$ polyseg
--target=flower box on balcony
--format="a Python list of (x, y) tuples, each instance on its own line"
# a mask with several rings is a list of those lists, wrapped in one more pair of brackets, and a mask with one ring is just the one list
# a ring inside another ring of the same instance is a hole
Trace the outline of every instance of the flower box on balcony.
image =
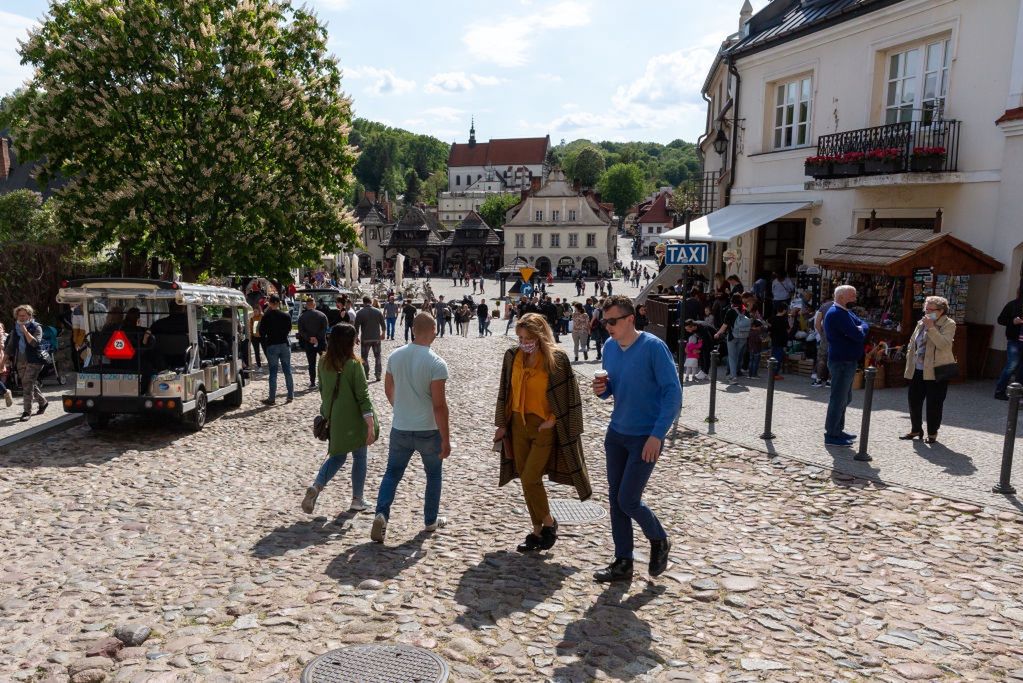
[(861, 152), (847, 152), (838, 156), (833, 164), (832, 169), (834, 175), (839, 176), (858, 176), (863, 174), (863, 163), (865, 159), (865, 154)]
[(810, 157), (805, 160), (804, 169), (805, 175), (815, 178), (826, 178), (832, 176), (832, 164), (830, 158), (826, 157)]
[(905, 159), (900, 148), (881, 148), (867, 152), (864, 161), (864, 171), (868, 174), (883, 174), (900, 173), (905, 170)]
[(916, 147), (911, 160), (911, 170), (914, 172), (941, 172), (945, 169), (946, 153), (946, 149), (943, 147)]

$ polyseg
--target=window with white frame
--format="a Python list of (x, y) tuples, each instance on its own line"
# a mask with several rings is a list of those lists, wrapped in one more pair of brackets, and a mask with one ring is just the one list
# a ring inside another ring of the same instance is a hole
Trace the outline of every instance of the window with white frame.
[(542, 233), (533, 233), (532, 242), (532, 247), (537, 248), (542, 248)]
[(570, 233), (568, 237), (569, 242), (568, 243), (569, 248), (578, 248), (578, 234)]
[(520, 249), (525, 247), (525, 234), (515, 234), (515, 248)]
[(560, 234), (552, 233), (550, 236), (550, 247), (553, 248), (560, 247)]
[(535, 221), (538, 222), (542, 222), (543, 220), (543, 211), (541, 210), (536, 210), (535, 213)]
[(589, 247), (596, 247), (596, 233), (588, 233), (587, 235), (586, 246)]
[(773, 128), (773, 148), (777, 150), (810, 145), (810, 132), (812, 89), (812, 78), (806, 77), (775, 85)]
[(575, 210), (569, 210), (569, 221), (574, 223), (577, 219), (577, 214)]
[(552, 210), (551, 215), (551, 220), (554, 222), (559, 222), (560, 216), (560, 211), (558, 210)]
[(948, 90), (949, 69), (951, 60), (951, 39), (930, 41), (889, 55), (887, 61), (887, 75), (885, 101), (885, 123), (890, 124), (917, 121), (929, 125), (934, 121), (942, 119)]

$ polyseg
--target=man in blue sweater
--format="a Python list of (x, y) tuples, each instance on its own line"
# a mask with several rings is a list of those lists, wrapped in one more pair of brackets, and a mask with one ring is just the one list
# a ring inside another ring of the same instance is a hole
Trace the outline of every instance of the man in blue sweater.
[(592, 390), (602, 399), (614, 398), (614, 408), (605, 440), (606, 464), (615, 559), (610, 565), (594, 574), (596, 582), (627, 581), (633, 576), (633, 519), (637, 522), (651, 544), (649, 576), (658, 576), (666, 570), (671, 545), (666, 533), (655, 515), (643, 502), (642, 495), (662, 449), (664, 437), (680, 408), (682, 395), (676, 367), (671, 353), (665, 343), (652, 334), (635, 329), (635, 309), (632, 299), (619, 295), (604, 301), (602, 322), (610, 337), (603, 347), (603, 372), (598, 372), (593, 381)]
[(833, 446), (851, 446), (857, 435), (845, 433), (845, 411), (852, 399), (852, 385), (859, 361), (864, 357), (864, 347), (869, 325), (848, 310), (857, 300), (857, 290), (848, 284), (835, 288), (834, 305), (825, 313), (823, 326), (828, 345), (828, 367), (831, 377), (831, 389), (825, 425), (825, 444)]

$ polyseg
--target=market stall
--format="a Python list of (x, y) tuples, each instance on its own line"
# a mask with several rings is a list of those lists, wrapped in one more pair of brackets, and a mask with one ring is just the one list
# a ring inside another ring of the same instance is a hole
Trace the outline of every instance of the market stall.
[[(947, 233), (940, 233), (940, 217), (933, 228), (871, 228), (850, 237), (816, 258), (815, 263), (821, 267), (822, 291), (832, 292), (837, 285), (850, 284), (857, 288), (858, 301), (854, 311), (871, 325), (869, 340), (871, 347), (884, 343), (890, 351), (878, 359), (878, 365), (886, 368), (888, 378), (896, 385), (904, 367), (904, 358), (898, 349), (907, 343), (917, 321), (922, 317), (924, 300), (929, 296), (942, 296), (949, 301), (949, 315), (958, 325), (954, 348), (955, 357), (960, 361), (961, 374), (957, 381), (966, 380), (969, 354), (985, 353), (990, 344), (991, 326), (966, 324), (966, 304), (972, 276), (991, 274), (1002, 270), (1003, 263)], [(971, 327), (988, 328), (985, 336), (982, 329), (971, 331)]]

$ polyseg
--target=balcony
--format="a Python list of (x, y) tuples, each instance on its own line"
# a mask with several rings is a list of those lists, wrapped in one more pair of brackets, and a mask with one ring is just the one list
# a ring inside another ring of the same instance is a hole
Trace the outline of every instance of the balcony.
[(805, 173), (815, 179), (805, 184), (807, 189), (844, 189), (856, 187), (949, 183), (957, 180), (961, 121), (938, 119), (925, 124), (919, 121), (898, 123), (822, 136), (818, 139), (818, 154), (805, 160)]

